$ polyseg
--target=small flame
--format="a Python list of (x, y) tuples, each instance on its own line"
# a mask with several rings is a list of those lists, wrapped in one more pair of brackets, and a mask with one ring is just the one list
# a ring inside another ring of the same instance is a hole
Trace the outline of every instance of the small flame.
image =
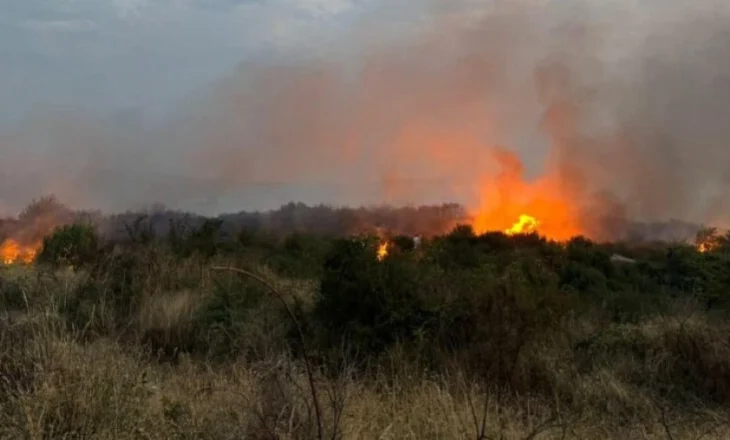
[(706, 253), (714, 251), (720, 247), (721, 247), (723, 240), (722, 236), (718, 232), (716, 228), (711, 228), (699, 232), (696, 237), (695, 242), (696, 249), (701, 253)]
[(710, 252), (714, 250), (718, 247), (717, 243), (709, 240), (708, 241), (704, 241), (698, 244), (697, 246), (697, 250), (701, 253), (705, 253)]
[(378, 247), (377, 252), (377, 257), (378, 261), (383, 261), (384, 258), (388, 255), (389, 251), (389, 243), (387, 242), (381, 242)]
[(508, 235), (525, 234), (532, 233), (536, 232), (539, 223), (537, 219), (528, 215), (524, 214), (519, 216), (519, 220), (515, 223), (509, 228), (504, 231)]
[(0, 260), (3, 264), (8, 265), (19, 262), (21, 263), (28, 264), (32, 263), (35, 259), (40, 248), (40, 244), (36, 244), (29, 246), (24, 246), (15, 240), (11, 239), (8, 239), (0, 244)]

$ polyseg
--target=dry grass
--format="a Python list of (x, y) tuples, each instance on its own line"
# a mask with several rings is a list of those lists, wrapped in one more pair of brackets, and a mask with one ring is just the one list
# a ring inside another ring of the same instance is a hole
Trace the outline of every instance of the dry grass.
[[(204, 438), (217, 439), (240, 438), (314, 438), (303, 369), (283, 358), (267, 364), (251, 365), (235, 363), (219, 369), (186, 360), (174, 368), (148, 362), (140, 355), (109, 341), (99, 341), (85, 347), (67, 338), (45, 336), (27, 346), (25, 361), (37, 371), (30, 386), (7, 390), (13, 393), (3, 404), (0, 422), (2, 438), (56, 438), (60, 437), (121, 439), (128, 438)], [(345, 378), (335, 388), (346, 399), (338, 430), (343, 439), (428, 439), (477, 438), (469, 399), (441, 380), (423, 380), (418, 385), (406, 388), (375, 386)], [(580, 415), (556, 413), (554, 404), (534, 398), (513, 398), (500, 404), (489, 398), (487, 416), (487, 438), (522, 439), (539, 432), (541, 438), (667, 438), (660, 411), (644, 399), (635, 401), (646, 413), (644, 420), (623, 420), (604, 415), (593, 407)], [(718, 414), (708, 411), (702, 419), (684, 421), (688, 417), (671, 416), (670, 422), (673, 438), (695, 438), (725, 421)], [(608, 373), (585, 380), (590, 393), (604, 393), (608, 399), (628, 401), (637, 397)], [(725, 428), (707, 434), (704, 438), (727, 438), (730, 432)], [(331, 430), (334, 406), (328, 405), (324, 420)], [(481, 400), (476, 389), (469, 387), (463, 391), (473, 393), (473, 400)], [(333, 383), (319, 381), (321, 389), (332, 389)]]
[[(668, 382), (677, 373), (672, 368), (683, 355), (702, 355), (707, 389), (719, 389), (724, 385), (708, 377), (730, 363), (729, 341), (700, 314), (684, 319), (665, 318), (606, 329), (579, 319), (567, 326), (568, 336), (546, 335), (521, 358), (520, 374), (541, 377), (554, 394), (501, 392), (468, 382), (459, 373), (431, 375), (403, 363), (389, 374), (358, 378), (345, 369), (335, 378), (316, 375), (315, 381), (321, 397), (326, 438), (361, 439), (430, 439), (527, 438), (714, 439), (730, 438), (728, 412), (697, 401), (678, 402), (658, 398), (651, 386), (658, 381)], [(200, 438), (205, 439), (316, 439), (317, 431), (304, 365), (281, 350), (253, 361), (242, 357), (220, 365), (183, 354), (176, 365), (156, 362), (137, 344), (110, 337), (88, 340), (65, 326), (57, 306), (83, 276), (65, 273), (54, 278), (16, 269), (2, 278), (13, 281), (27, 299), (22, 308), (0, 320), (0, 438), (14, 439), (75, 438), (122, 439)], [(205, 290), (154, 291), (144, 296), (135, 324), (140, 334), (156, 329), (167, 333), (185, 330), (208, 294)], [(278, 281), (277, 286), (311, 298), (312, 285)], [(595, 342), (580, 357), (573, 348), (575, 341), (589, 339)], [(638, 357), (631, 347), (646, 345), (651, 356)], [(702, 353), (690, 352), (699, 344)]]

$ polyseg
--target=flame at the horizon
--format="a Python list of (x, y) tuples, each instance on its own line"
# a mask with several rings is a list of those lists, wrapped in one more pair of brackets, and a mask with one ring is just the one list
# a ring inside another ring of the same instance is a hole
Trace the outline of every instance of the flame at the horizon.
[(0, 244), (0, 261), (2, 264), (9, 265), (15, 263), (19, 263), (28, 264), (32, 263), (35, 259), (41, 246), (41, 243), (35, 243), (31, 245), (24, 245), (13, 239), (8, 239)]
[(557, 176), (547, 173), (535, 181), (528, 181), (523, 178), (523, 166), (519, 157), (514, 153), (504, 150), (496, 150), (495, 157), (499, 170), (498, 175), (485, 177), (479, 186), (479, 204), (472, 211), (472, 227), (477, 234), (493, 231), (502, 231), (508, 234), (540, 232), (539, 234), (553, 240), (566, 241), (578, 235), (587, 235), (578, 200), (574, 199), (561, 184)]

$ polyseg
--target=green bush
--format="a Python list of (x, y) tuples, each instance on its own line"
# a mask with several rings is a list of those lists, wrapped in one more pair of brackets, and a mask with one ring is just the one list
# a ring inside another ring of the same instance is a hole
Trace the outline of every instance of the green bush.
[(285, 238), (282, 245), (270, 250), (264, 262), (283, 276), (294, 278), (317, 278), (321, 276), (324, 261), (330, 249), (331, 240), (314, 235), (298, 233), (293, 233)]
[(426, 307), (422, 296), (424, 292), (421, 276), (423, 272), (410, 254), (399, 254), (386, 257), (383, 261), (378, 261), (376, 254), (377, 239), (359, 240), (344, 239), (336, 242), (326, 260), (314, 311), (314, 315), (322, 330), (328, 344), (341, 344), (345, 339), (350, 347), (363, 355), (379, 353), (397, 341), (409, 341), (427, 324), (432, 314)]
[(55, 230), (51, 235), (44, 238), (42, 248), (38, 257), (38, 262), (49, 264), (56, 266), (68, 265), (76, 267), (87, 265), (94, 262), (98, 256), (99, 250), (99, 240), (93, 226), (84, 224), (74, 224), (61, 227)]
[(24, 294), (22, 285), (17, 280), (6, 280), (0, 277), (0, 310), (22, 310), (27, 306), (26, 301), (27, 299)]
[(457, 226), (450, 234), (436, 240), (429, 249), (427, 253), (427, 259), (444, 268), (456, 270), (461, 269), (473, 269), (478, 267), (484, 263), (485, 257), (484, 250), (479, 247), (479, 240), (470, 226), (466, 225)]
[(212, 295), (194, 317), (195, 350), (213, 360), (223, 360), (242, 357), (258, 360), (266, 358), (267, 353), (284, 351), (287, 341), (286, 339), (292, 325), (278, 301), (260, 284), (233, 274), (220, 275)]
[[(544, 335), (558, 328), (564, 315), (574, 308), (575, 296), (560, 290), (558, 277), (544, 264), (529, 257), (516, 255), (503, 272), (493, 265), (487, 265), (476, 271), (447, 274), (443, 287), (437, 295), (446, 299), (439, 309), (439, 331), (437, 335), (438, 347), (431, 347), (441, 351), (440, 364), (459, 362), (461, 368), (483, 379), (487, 378), (502, 385), (513, 386), (524, 386), (530, 379), (513, 376), (526, 348), (532, 344), (537, 336)], [(436, 364), (436, 368), (441, 369), (445, 366)]]
[(90, 274), (85, 280), (61, 305), (60, 311), (73, 329), (85, 329), (89, 333), (107, 334), (125, 327), (136, 317), (142, 295), (152, 276), (158, 277), (161, 273), (151, 252), (135, 250), (102, 257), (89, 269)]

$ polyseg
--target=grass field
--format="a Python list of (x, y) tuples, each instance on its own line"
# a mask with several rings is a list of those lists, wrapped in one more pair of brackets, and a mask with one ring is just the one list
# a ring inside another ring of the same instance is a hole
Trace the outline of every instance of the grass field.
[[(702, 254), (689, 247), (622, 248), (636, 263), (612, 263), (608, 256), (617, 248), (578, 240), (565, 246), (530, 237), (472, 236), (462, 230), (414, 249), (398, 245), (384, 261), (378, 261), (373, 242), (298, 237), (280, 242), (234, 249), (200, 246), (189, 253), (159, 241), (96, 249), (69, 269), (68, 258), (42, 253), (38, 264), (0, 266), (0, 438), (202, 439), (484, 439), (613, 438), (730, 439), (730, 328), (723, 296), (730, 273), (724, 251)], [(214, 266), (247, 268), (269, 285), (234, 272), (210, 270)]]

